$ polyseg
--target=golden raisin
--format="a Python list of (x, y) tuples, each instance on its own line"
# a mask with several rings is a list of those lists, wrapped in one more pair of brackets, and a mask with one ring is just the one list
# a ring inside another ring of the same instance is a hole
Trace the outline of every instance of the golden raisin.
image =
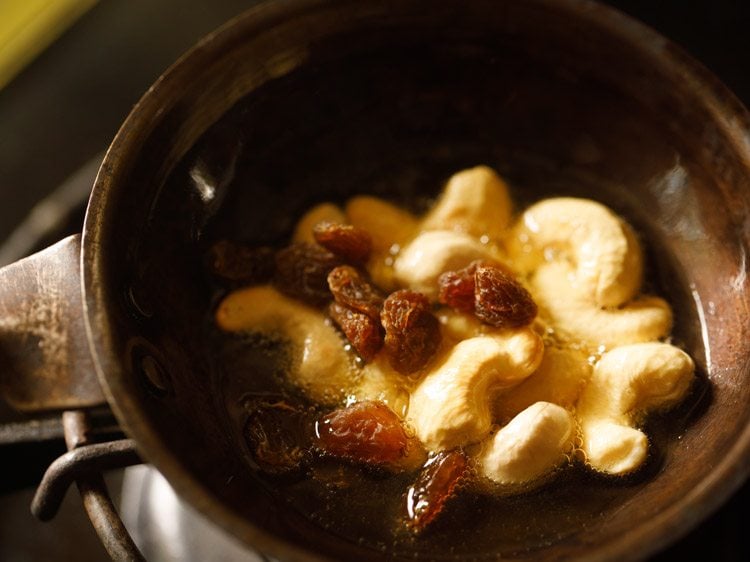
[(329, 314), (333, 320), (340, 328), (357, 353), (363, 360), (368, 361), (373, 358), (383, 345), (383, 333), (379, 320), (375, 320), (361, 312), (353, 310), (336, 302), (329, 304)]
[(496, 327), (509, 327), (514, 328), (524, 326), (530, 323), (537, 314), (537, 306), (529, 292), (510, 274), (495, 266), (483, 264), (478, 266), (475, 272), (475, 314), (481, 321)]
[(372, 238), (366, 231), (351, 225), (324, 221), (316, 225), (313, 229), (313, 236), (318, 243), (333, 253), (347, 261), (355, 263), (362, 263), (366, 261), (372, 249)]
[(385, 403), (374, 401), (361, 401), (331, 412), (316, 423), (317, 444), (322, 451), (333, 456), (367, 464), (381, 465), (394, 463), (406, 455), (409, 439), (399, 417)]
[(381, 314), (381, 321), (385, 330), (384, 347), (391, 366), (400, 373), (405, 374), (412, 373), (424, 367), (438, 348), (441, 338), (439, 322), (430, 309), (430, 303), (423, 294), (407, 290), (399, 290), (389, 295), (384, 302)]
[(407, 524), (416, 533), (422, 532), (429, 524), (433, 522), (442, 511), (447, 501), (452, 495), (462, 479), (466, 477), (468, 470), (468, 460), (464, 453), (459, 450), (443, 451), (432, 457), (425, 463), (415, 483), (407, 490), (406, 501)]

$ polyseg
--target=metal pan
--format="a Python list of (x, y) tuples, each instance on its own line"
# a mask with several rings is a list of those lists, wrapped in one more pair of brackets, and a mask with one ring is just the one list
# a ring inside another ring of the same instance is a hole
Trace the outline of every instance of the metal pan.
[[(500, 521), (476, 521), (483, 532), (428, 537), (409, 547), (425, 558), (639, 559), (677, 539), (713, 511), (746, 479), (750, 466), (750, 296), (746, 259), (750, 237), (750, 118), (732, 94), (674, 45), (615, 11), (584, 0), (462, 1), (293, 0), (263, 5), (234, 20), (196, 46), (163, 75), (134, 108), (106, 154), (90, 200), (82, 236), (2, 271), (5, 315), (4, 350), (18, 371), (37, 366), (36, 375), (3, 380), (4, 393), (26, 410), (88, 408), (106, 400), (143, 458), (155, 465), (191, 505), (253, 547), (283, 560), (396, 558), (407, 553), (386, 545), (384, 551), (339, 528), (325, 529), (252, 475), (237, 440), (226, 366), (211, 331), (211, 315), (218, 293), (205, 272), (203, 257), (212, 241), (224, 237), (264, 244), (281, 244), (299, 214), (312, 203), (368, 192), (407, 203), (431, 197), (451, 172), (480, 162), (494, 166), (509, 179), (521, 203), (552, 194), (582, 195), (603, 201), (632, 221), (650, 249), (648, 277), (675, 307), (675, 339), (697, 360), (701, 391), (665, 424), (667, 434), (646, 478), (631, 483), (575, 482), (528, 497)], [(501, 530), (494, 539), (486, 529), (495, 523)]]

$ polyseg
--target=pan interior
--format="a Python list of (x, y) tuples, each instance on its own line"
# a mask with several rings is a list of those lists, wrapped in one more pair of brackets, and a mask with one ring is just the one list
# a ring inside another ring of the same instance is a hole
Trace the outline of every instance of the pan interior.
[[(116, 383), (132, 395), (134, 412), (121, 412), (133, 433), (148, 432), (217, 502), (199, 506), (222, 523), (225, 508), (248, 525), (231, 528), (249, 543), (258, 540), (257, 528), (290, 544), (341, 559), (391, 557), (438, 559), (497, 557), (556, 559), (611, 542), (675, 505), (704, 480), (717, 459), (723, 458), (748, 421), (747, 343), (737, 344), (746, 296), (720, 288), (734, 280), (746, 248), (738, 230), (747, 207), (734, 148), (690, 90), (674, 76), (650, 63), (647, 53), (620, 38), (586, 27), (586, 16), (536, 3), (503, 3), (492, 9), (480, 1), (470, 10), (450, 2), (423, 18), (410, 1), (386, 14), (365, 2), (296, 16), (276, 24), (274, 31), (237, 43), (245, 20), (201, 72), (227, 89), (201, 88), (200, 80), (188, 81), (150, 131), (137, 157), (108, 202), (104, 266), (109, 284), (116, 357), (126, 367)], [(692, 395), (678, 410), (649, 424), (653, 452), (644, 471), (634, 478), (615, 482), (580, 470), (562, 472), (553, 483), (529, 494), (502, 499), (469, 493), (459, 498), (429, 532), (415, 539), (393, 535), (393, 523), (406, 481), (357, 472), (348, 490), (332, 494), (307, 480), (263, 479), (251, 471), (240, 433), (244, 393), (266, 391), (276, 369), (276, 349), (216, 333), (211, 316), (223, 290), (207, 273), (205, 257), (213, 241), (227, 239), (258, 245), (283, 246), (301, 213), (322, 200), (341, 203), (354, 194), (373, 194), (417, 210), (425, 208), (451, 173), (476, 164), (489, 164), (508, 180), (519, 208), (543, 197), (559, 195), (587, 196), (609, 205), (632, 223), (646, 246), (648, 289), (669, 299), (675, 311), (674, 341), (695, 357), (701, 378)], [(246, 78), (277, 52), (298, 53), (294, 63), (260, 80)], [(204, 131), (194, 116), (214, 124)]]

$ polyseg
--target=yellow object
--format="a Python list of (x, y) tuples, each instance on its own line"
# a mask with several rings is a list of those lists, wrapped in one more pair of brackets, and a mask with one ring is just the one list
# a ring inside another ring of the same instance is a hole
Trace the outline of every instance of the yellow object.
[(0, 89), (9, 83), (25, 66), (58, 37), (85, 12), (95, 4), (97, 0), (0, 0)]

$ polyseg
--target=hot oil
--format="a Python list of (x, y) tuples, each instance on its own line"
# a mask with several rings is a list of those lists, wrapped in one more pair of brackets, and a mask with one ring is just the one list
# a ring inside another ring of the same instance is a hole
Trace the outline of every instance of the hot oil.
[[(469, 483), (449, 500), (441, 516), (422, 533), (408, 532), (405, 522), (405, 492), (417, 477), (417, 472), (392, 473), (383, 469), (361, 466), (312, 455), (303, 470), (281, 478), (258, 471), (242, 432), (254, 399), (282, 400), (298, 405), (314, 418), (326, 410), (308, 402), (300, 392), (284, 383), (284, 366), (289, 364), (289, 345), (280, 339), (222, 334), (214, 329), (212, 337), (218, 386), (229, 416), (232, 435), (259, 483), (283, 505), (313, 522), (325, 531), (376, 553), (420, 559), (482, 558), (482, 552), (499, 552), (507, 556), (526, 554), (560, 541), (572, 540), (599, 525), (603, 514), (627, 503), (667, 467), (673, 450), (680, 446), (681, 436), (710, 400), (710, 386), (700, 372), (690, 396), (672, 412), (651, 416), (644, 427), (650, 439), (650, 455), (645, 465), (635, 475), (617, 479), (593, 473), (577, 458), (556, 471), (541, 485), (519, 493), (487, 493), (487, 488)], [(573, 192), (586, 197), (598, 189), (599, 197), (627, 218), (639, 232), (646, 251), (647, 291), (666, 297), (675, 308), (676, 325), (675, 342), (699, 349), (694, 333), (681, 329), (695, 320), (694, 306), (667, 256), (660, 253), (660, 244), (651, 244), (648, 224), (627, 210), (637, 208), (614, 186), (590, 185), (585, 177), (575, 177), (575, 189), (556, 178), (555, 185), (532, 179), (533, 190), (510, 170), (505, 171), (517, 200), (527, 204), (544, 195)], [(407, 168), (393, 182), (412, 181), (419, 175)], [(410, 202), (413, 209), (425, 207), (424, 197)]]

